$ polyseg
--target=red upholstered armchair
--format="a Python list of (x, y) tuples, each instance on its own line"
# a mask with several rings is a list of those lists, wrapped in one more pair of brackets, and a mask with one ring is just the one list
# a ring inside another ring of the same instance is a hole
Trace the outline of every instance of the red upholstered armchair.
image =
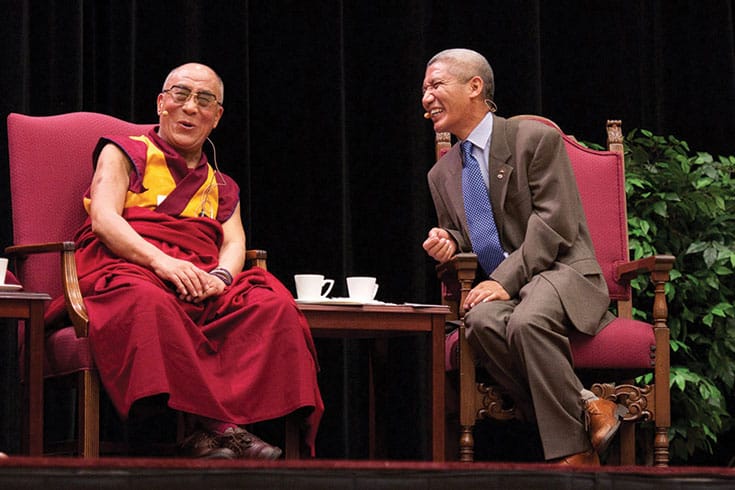
[[(14, 244), (4, 252), (15, 259), (15, 271), (26, 291), (47, 293), (52, 297), (64, 294), (71, 325), (46, 333), (44, 374), (46, 378), (65, 376), (76, 377), (78, 424), (76, 454), (85, 457), (96, 457), (99, 453), (99, 408), (100, 386), (88, 343), (88, 318), (77, 280), (74, 256), (74, 243), (69, 241), (87, 216), (82, 204), (82, 197), (90, 183), (93, 171), (92, 152), (101, 135), (138, 135), (148, 131), (150, 124), (135, 124), (102, 114), (80, 112), (46, 117), (33, 117), (17, 114), (8, 115), (8, 134), (11, 196)], [(265, 267), (265, 252), (248, 250), (248, 260)], [(32, 413), (42, 413), (43, 407), (43, 403), (25, 408)]]
[[(524, 116), (554, 127), (562, 134), (576, 177), (596, 254), (606, 279), (611, 299), (617, 307), (617, 318), (596, 336), (591, 337), (578, 333), (570, 337), (575, 370), (592, 391), (628, 408), (620, 432), (620, 455), (616, 459), (622, 464), (635, 464), (635, 422), (649, 421), (655, 424), (653, 443), (653, 464), (666, 466), (669, 460), (668, 433), (670, 422), (669, 378), (669, 335), (664, 287), (674, 262), (673, 256), (656, 256), (634, 261), (629, 261), (626, 206), (624, 184), (624, 159), (622, 131), (620, 121), (607, 121), (609, 151), (595, 151), (584, 147), (549, 120), (538, 116)], [(459, 457), (461, 461), (473, 461), (473, 429), (476, 419), (486, 417), (509, 419), (514, 417), (513, 408), (496, 386), (476, 382), (475, 364), (462, 327), (447, 336), (447, 371), (459, 373)], [(474, 281), (477, 264), (475, 254), (459, 254), (450, 262), (437, 267), (443, 288), (443, 299), (461, 321), (463, 313), (461, 306)], [(647, 272), (655, 294), (652, 313), (653, 325), (632, 319), (632, 310), (630, 280), (641, 272)], [(438, 134), (437, 139), (437, 158), (450, 146), (448, 134)], [(653, 373), (653, 383), (637, 386), (632, 380), (645, 373)]]

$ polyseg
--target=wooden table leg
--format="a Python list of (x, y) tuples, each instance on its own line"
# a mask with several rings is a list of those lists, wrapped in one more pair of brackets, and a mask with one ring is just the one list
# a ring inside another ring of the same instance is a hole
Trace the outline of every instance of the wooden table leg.
[[(366, 305), (361, 307), (332, 305), (313, 305), (305, 304), (298, 306), (305, 315), (315, 337), (324, 337), (369, 339), (375, 341), (373, 347), (380, 346), (387, 338), (417, 333), (428, 334), (431, 339), (427, 365), (427, 379), (431, 381), (427, 427), (431, 433), (431, 441), (428, 451), (434, 461), (445, 461), (445, 382), (444, 361), (445, 319), (449, 310), (446, 306), (428, 305)], [(378, 411), (386, 405), (385, 401), (380, 401), (379, 396), (386, 396), (385, 391), (374, 391), (375, 387), (385, 380), (387, 372), (380, 376), (378, 367), (381, 363), (378, 354), (381, 349), (375, 347), (371, 352), (369, 371), (371, 376), (368, 381), (371, 395), (369, 430), (370, 457), (380, 457), (386, 448), (381, 444), (386, 428)]]
[(387, 396), (386, 389), (388, 377), (386, 366), (388, 361), (388, 343), (386, 338), (377, 338), (370, 341), (369, 356), (368, 380), (369, 398), (368, 422), (369, 430), (369, 459), (384, 459), (386, 455), (386, 446), (387, 428), (384, 422), (378, 423), (386, 416)]
[(25, 371), (24, 398), (28, 411), (24, 419), (25, 426), (24, 428), (27, 439), (24, 443), (24, 451), (31, 456), (43, 456), (43, 395), (44, 329), (43, 320), (44, 308), (43, 301), (29, 301), (29, 316), (25, 326), (25, 344), (26, 348)]
[(445, 374), (444, 357), (445, 335), (445, 323), (443, 315), (432, 315), (431, 353), (431, 357), (430, 361), (431, 371), (430, 375), (432, 380), (431, 396), (432, 456), (432, 461), (444, 461), (445, 457), (445, 436), (444, 432), (445, 428)]

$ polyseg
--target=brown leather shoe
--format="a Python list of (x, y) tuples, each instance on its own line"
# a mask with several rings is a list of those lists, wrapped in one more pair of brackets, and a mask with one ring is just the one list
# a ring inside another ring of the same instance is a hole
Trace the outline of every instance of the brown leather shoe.
[(237, 455), (231, 449), (221, 446), (216, 435), (204, 430), (198, 430), (193, 433), (184, 440), (180, 446), (180, 451), (182, 455), (195, 458), (210, 459), (236, 459)]
[(580, 466), (600, 466), (600, 461), (597, 453), (594, 449), (588, 450), (590, 451), (575, 454), (553, 461), (554, 463), (559, 465)]
[(232, 451), (238, 458), (247, 459), (258, 459), (273, 460), (277, 459), (281, 456), (282, 452), (280, 448), (271, 445), (254, 435), (239, 427), (229, 428), (219, 437), (219, 441), (222, 446)]
[(590, 440), (594, 449), (600, 454), (604, 452), (621, 425), (620, 414), (621, 407), (609, 400), (601, 399), (587, 401), (585, 409), (585, 423), (590, 436)]

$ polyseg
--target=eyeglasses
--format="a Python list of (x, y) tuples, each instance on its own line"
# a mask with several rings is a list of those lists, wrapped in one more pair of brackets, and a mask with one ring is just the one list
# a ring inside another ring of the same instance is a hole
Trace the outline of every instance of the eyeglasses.
[(209, 108), (214, 104), (222, 105), (222, 103), (217, 100), (215, 95), (207, 92), (192, 92), (189, 88), (177, 85), (173, 85), (171, 88), (162, 90), (164, 91), (161, 92), (170, 94), (175, 103), (183, 105), (192, 97), (194, 97), (196, 102), (199, 107), (204, 109)]

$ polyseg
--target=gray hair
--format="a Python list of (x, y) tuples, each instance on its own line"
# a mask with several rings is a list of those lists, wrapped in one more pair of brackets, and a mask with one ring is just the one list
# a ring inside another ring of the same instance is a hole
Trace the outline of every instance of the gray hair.
[(468, 82), (473, 76), (479, 76), (483, 81), (485, 89), (485, 97), (493, 102), (494, 98), (494, 92), (495, 88), (493, 71), (489, 63), (485, 57), (479, 53), (470, 49), (458, 48), (454, 48), (441, 51), (432, 57), (427, 64), (427, 67), (439, 62), (447, 63), (447, 70), (453, 75)]

